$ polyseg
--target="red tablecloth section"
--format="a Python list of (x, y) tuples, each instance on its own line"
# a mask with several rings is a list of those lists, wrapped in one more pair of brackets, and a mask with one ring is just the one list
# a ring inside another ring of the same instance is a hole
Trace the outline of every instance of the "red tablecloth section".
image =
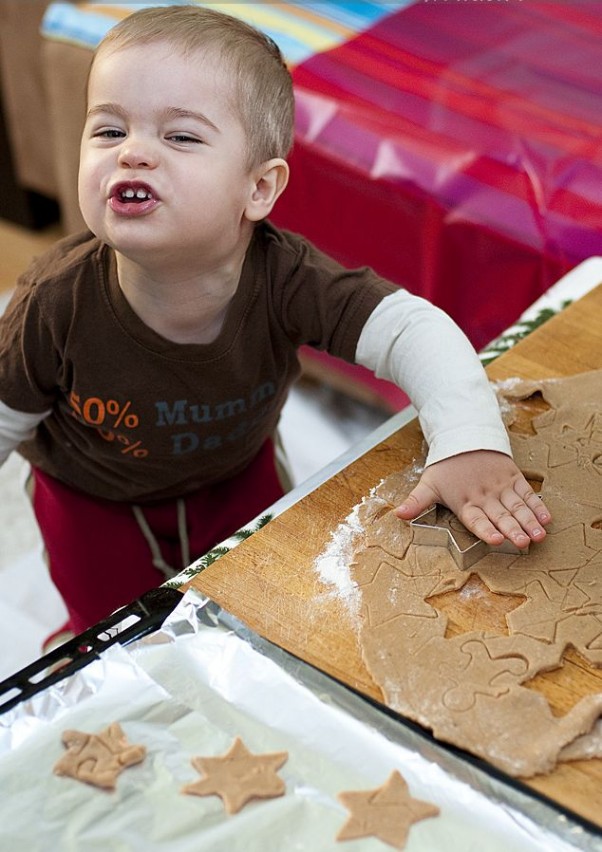
[[(488, 343), (563, 274), (588, 257), (602, 252), (602, 2), (493, 1), (425, 0), (386, 17), (369, 30), (338, 47), (308, 59), (293, 70), (297, 102), (297, 128), (291, 182), (273, 218), (279, 225), (300, 231), (347, 266), (371, 265), (382, 275), (426, 297), (449, 312), (479, 349)], [(358, 381), (371, 384), (391, 407), (399, 407), (404, 399), (392, 386), (374, 382), (365, 372), (354, 374)]]

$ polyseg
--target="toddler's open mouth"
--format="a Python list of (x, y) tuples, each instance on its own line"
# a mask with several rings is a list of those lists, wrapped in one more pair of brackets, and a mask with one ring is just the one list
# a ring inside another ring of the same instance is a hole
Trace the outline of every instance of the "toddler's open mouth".
[(115, 197), (124, 202), (129, 203), (140, 203), (152, 199), (156, 197), (151, 187), (144, 183), (136, 181), (134, 182), (129, 181), (116, 184), (111, 191), (111, 197)]
[(116, 213), (127, 216), (138, 215), (151, 211), (157, 204), (159, 200), (151, 187), (144, 183), (136, 181), (126, 181), (115, 185), (111, 190), (109, 200), (109, 206)]

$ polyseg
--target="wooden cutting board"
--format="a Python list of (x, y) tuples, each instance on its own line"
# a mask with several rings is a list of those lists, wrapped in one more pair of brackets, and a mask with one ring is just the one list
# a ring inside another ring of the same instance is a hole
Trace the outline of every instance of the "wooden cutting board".
[[(333, 532), (380, 480), (411, 463), (420, 450), (422, 439), (418, 423), (414, 420), (337, 474), (193, 579), (192, 585), (242, 620), (257, 633), (371, 698), (382, 701), (382, 694), (363, 663), (356, 627), (357, 621), (341, 599), (322, 583), (315, 568), (316, 558), (324, 552)], [(602, 367), (602, 284), (543, 325), (489, 367), (488, 372), (493, 381), (513, 377), (535, 379), (567, 376)], [(526, 785), (602, 828), (602, 759), (561, 764), (552, 774), (527, 780)], [(602, 670), (592, 668), (570, 651), (562, 669), (538, 676), (532, 686), (544, 692), (556, 714), (566, 713), (584, 694), (602, 692)], [(487, 607), (461, 609), (449, 615), (451, 631), (470, 625), (470, 629), (494, 628), (495, 619), (503, 618), (503, 610), (496, 611), (496, 595)]]

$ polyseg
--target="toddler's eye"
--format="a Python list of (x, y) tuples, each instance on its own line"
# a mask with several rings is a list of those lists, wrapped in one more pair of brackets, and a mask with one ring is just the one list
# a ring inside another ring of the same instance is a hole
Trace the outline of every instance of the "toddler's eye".
[(171, 134), (168, 139), (179, 144), (185, 144), (189, 143), (202, 144), (202, 140), (196, 137), (193, 137), (186, 134)]
[(124, 132), (120, 130), (112, 128), (107, 129), (103, 129), (95, 132), (93, 135), (95, 138), (99, 138), (116, 139), (121, 138), (125, 136)]

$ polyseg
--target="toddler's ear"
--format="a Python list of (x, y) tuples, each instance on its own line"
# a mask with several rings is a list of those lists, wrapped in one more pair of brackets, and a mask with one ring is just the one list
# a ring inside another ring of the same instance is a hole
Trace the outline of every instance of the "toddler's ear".
[(246, 218), (250, 221), (261, 221), (269, 215), (276, 201), (287, 186), (289, 175), (289, 168), (287, 162), (280, 158), (273, 158), (263, 163), (254, 170), (254, 188), (245, 209)]

